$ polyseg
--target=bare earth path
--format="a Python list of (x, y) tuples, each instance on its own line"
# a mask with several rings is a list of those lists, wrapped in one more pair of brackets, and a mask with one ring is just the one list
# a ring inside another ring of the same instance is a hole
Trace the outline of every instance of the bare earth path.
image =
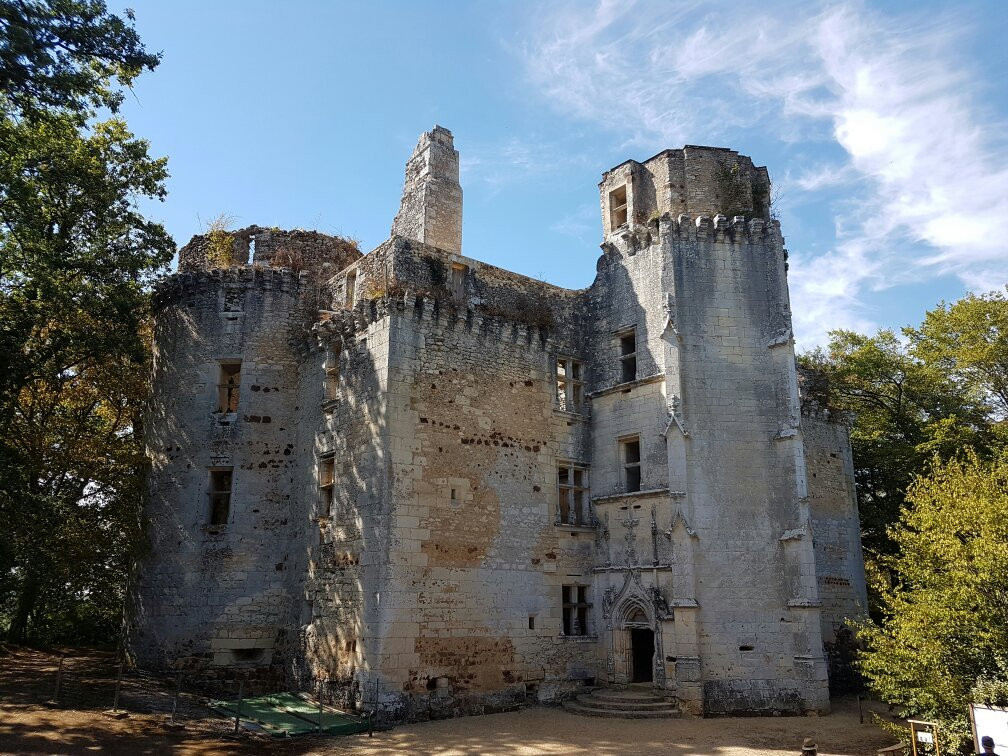
[(579, 717), (556, 708), (537, 707), (517, 712), (406, 725), (385, 732), (342, 738), (313, 736), (286, 740), (246, 734), (235, 740), (226, 737), (232, 723), (214, 717), (193, 698), (183, 702), (185, 730), (168, 729), (165, 715), (138, 711), (164, 711), (171, 697), (154, 682), (135, 681), (123, 687), (123, 705), (133, 713), (119, 721), (101, 715), (110, 706), (114, 683), (114, 665), (109, 654), (73, 650), (74, 658), (67, 661), (67, 700), (62, 708), (48, 708), (43, 702), (50, 697), (58, 656), (20, 648), (0, 656), (0, 753), (240, 754), (247, 753), (315, 754), (352, 752), (356, 754), (436, 754), (440, 756), (483, 754), (662, 754), (666, 756), (781, 756), (799, 754), (803, 737), (816, 738), (823, 756), (873, 756), (877, 748), (891, 744), (891, 738), (869, 723), (860, 724), (854, 699), (837, 700), (830, 716), (747, 719), (617, 720)]

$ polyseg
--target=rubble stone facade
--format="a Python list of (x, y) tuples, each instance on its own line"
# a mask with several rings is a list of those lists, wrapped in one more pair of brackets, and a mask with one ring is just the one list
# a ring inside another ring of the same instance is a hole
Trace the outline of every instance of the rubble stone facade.
[(157, 288), (153, 395), (146, 430), (151, 465), (151, 553), (139, 572), (131, 643), (142, 664), (195, 669), (208, 676), (324, 683), (353, 705), (374, 703), (399, 719), (482, 712), (568, 696), (587, 684), (650, 683), (675, 695), (684, 710), (699, 714), (823, 711), (829, 708), (823, 641), (867, 605), (846, 426), (800, 410), (783, 237), (770, 211), (768, 171), (729, 149), (687, 146), (605, 172), (600, 187), (603, 241), (593, 285), (572, 292), (461, 255), (461, 191), (452, 134), (439, 126), (422, 137), (407, 166), (403, 201), (389, 240), (364, 256), (336, 237), (250, 227), (226, 239), (232, 258), (218, 266), (220, 241), (197, 236), (180, 252), (180, 269)]

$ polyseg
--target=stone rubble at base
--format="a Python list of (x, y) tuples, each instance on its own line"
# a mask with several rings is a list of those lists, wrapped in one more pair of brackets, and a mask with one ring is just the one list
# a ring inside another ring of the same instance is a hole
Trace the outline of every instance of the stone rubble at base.
[[(313, 232), (250, 227), (221, 237), (197, 236), (180, 251), (179, 271), (157, 287), (153, 387), (145, 430), (150, 462), (150, 549), (132, 594), (131, 647), (143, 666), (191, 670), (207, 681), (247, 680), (250, 689), (324, 685), (349, 704), (371, 706), (376, 694), (387, 716), (403, 719), (492, 711), (575, 696), (586, 686), (649, 680), (691, 714), (826, 711), (829, 706), (824, 645), (846, 618), (864, 616), (866, 599), (848, 430), (821, 411), (801, 411), (782, 235), (770, 211), (768, 171), (730, 149), (689, 146), (606, 171), (599, 187), (604, 236), (595, 281), (585, 290), (569, 291), (463, 256), (458, 156), (450, 131), (438, 127), (422, 136), (407, 166), (403, 200), (389, 239), (365, 256), (346, 240)], [(220, 407), (222, 368), (240, 375), (231, 406)]]

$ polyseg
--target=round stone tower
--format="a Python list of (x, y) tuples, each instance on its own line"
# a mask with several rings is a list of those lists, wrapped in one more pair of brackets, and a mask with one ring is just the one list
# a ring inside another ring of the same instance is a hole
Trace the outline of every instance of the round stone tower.
[(296, 515), (298, 395), (305, 329), (316, 321), (325, 280), (361, 257), (354, 243), (314, 232), (249, 227), (235, 232), (214, 231), (192, 239), (179, 253), (179, 272), (159, 283), (154, 298), (153, 391), (144, 432), (151, 465), (148, 512), (151, 549), (138, 577), (131, 645), (142, 664), (155, 667), (196, 668), (206, 677), (273, 675), (294, 655), (288, 629), (295, 626), (301, 600), (291, 564), (298, 559), (304, 519)]

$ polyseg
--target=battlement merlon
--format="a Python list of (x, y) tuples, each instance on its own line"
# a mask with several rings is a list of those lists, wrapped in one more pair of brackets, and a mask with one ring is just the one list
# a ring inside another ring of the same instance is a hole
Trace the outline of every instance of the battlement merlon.
[(462, 191), (459, 181), (459, 153), (454, 147), (451, 131), (436, 125), (433, 130), (422, 134), (407, 164), (401, 206), (392, 224), (391, 235), (406, 237), (457, 254), (461, 254), (462, 228)]
[(750, 158), (728, 148), (688, 145), (680, 149), (667, 149), (643, 162), (628, 160), (605, 172), (599, 186), (604, 238), (626, 227), (643, 224), (660, 215), (718, 216), (770, 219), (770, 180), (766, 167), (755, 166)]

